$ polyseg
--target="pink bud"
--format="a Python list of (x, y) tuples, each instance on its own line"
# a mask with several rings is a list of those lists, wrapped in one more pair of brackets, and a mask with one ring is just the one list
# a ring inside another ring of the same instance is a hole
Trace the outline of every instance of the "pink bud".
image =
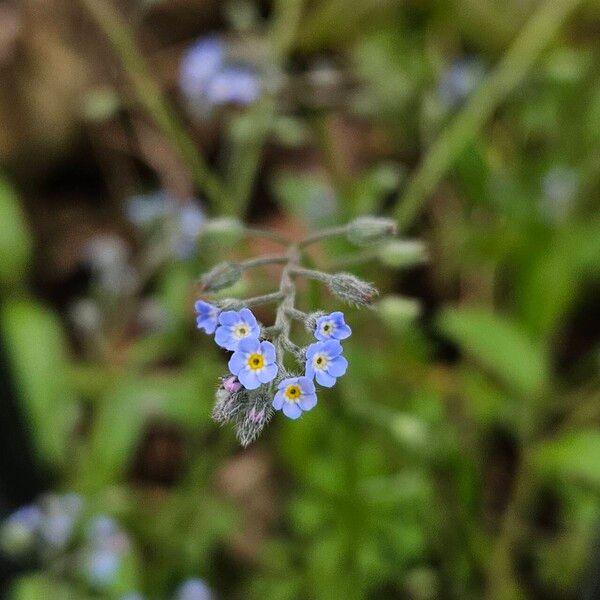
[(235, 376), (229, 376), (223, 380), (222, 385), (224, 389), (230, 393), (235, 393), (239, 391), (242, 387), (240, 383)]

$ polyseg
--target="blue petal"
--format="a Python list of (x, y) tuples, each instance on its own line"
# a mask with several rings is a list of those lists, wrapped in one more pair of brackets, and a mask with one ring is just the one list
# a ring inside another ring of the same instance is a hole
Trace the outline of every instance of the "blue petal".
[(345, 374), (348, 366), (348, 362), (346, 358), (342, 356), (339, 356), (335, 358), (328, 364), (327, 371), (329, 374), (335, 377), (339, 377)]
[(307, 360), (305, 366), (305, 377), (311, 379), (315, 378), (315, 373), (314, 369), (312, 365), (312, 361), (311, 360)]
[(210, 334), (214, 333), (216, 326), (216, 319), (212, 319), (206, 316), (198, 316), (196, 320), (197, 328), (205, 331), (205, 333)]
[(324, 371), (316, 371), (316, 379), (319, 384), (323, 386), (328, 388), (333, 387), (336, 381), (335, 377), (330, 375)]
[(237, 375), (239, 380), (246, 389), (252, 390), (258, 388), (261, 384), (255, 373), (246, 367), (240, 371)]
[(337, 328), (335, 332), (335, 336), (336, 338), (341, 340), (350, 337), (352, 331), (351, 329), (348, 325), (344, 324)]
[(278, 386), (278, 389), (281, 390), (285, 389), (287, 386), (296, 383), (297, 379), (298, 378), (286, 378), (281, 381)]
[(236, 375), (244, 368), (246, 364), (246, 360), (244, 355), (242, 352), (236, 351), (231, 357), (228, 363), (229, 370), (232, 374)]
[(285, 415), (289, 418), (294, 420), (298, 418), (302, 415), (302, 410), (298, 407), (296, 403), (284, 402), (282, 410)]
[(194, 307), (196, 312), (198, 313), (205, 314), (209, 314), (214, 310), (216, 310), (216, 307), (204, 301), (200, 300), (198, 300), (197, 302), (196, 300)]
[(267, 383), (271, 381), (276, 377), (278, 370), (278, 366), (275, 364), (270, 364), (266, 366), (256, 374), (261, 383)]
[(267, 341), (263, 341), (260, 345), (263, 354), (265, 358), (267, 363), (271, 363), (275, 362), (276, 358), (276, 354), (275, 347), (271, 342)]
[(342, 347), (339, 341), (334, 339), (331, 339), (323, 343), (323, 350), (330, 358), (334, 358), (342, 353)]
[(239, 341), (238, 347), (242, 352), (249, 353), (258, 353), (260, 350), (260, 342), (256, 337), (248, 336)]
[(229, 350), (235, 350), (237, 345), (235, 340), (232, 338), (231, 333), (228, 327), (220, 326), (216, 329), (215, 340), (216, 344), (220, 346)]
[(305, 376), (297, 377), (297, 382), (301, 389), (303, 393), (307, 395), (314, 394), (315, 390), (314, 384), (311, 378)]
[(309, 346), (306, 352), (306, 356), (308, 359), (312, 359), (315, 354), (323, 347), (323, 342), (316, 342), (318, 343), (314, 343)]
[(230, 326), (234, 325), (240, 321), (240, 316), (238, 312), (229, 310), (231, 311), (225, 311), (221, 312), (218, 318), (220, 324)]
[(247, 308), (243, 308), (239, 313), (241, 319), (245, 322), (252, 328), (257, 327), (257, 321), (251, 310)]
[(303, 395), (301, 399), (299, 400), (298, 404), (300, 408), (304, 411), (308, 411), (315, 407), (317, 403), (317, 398), (316, 394), (310, 394), (306, 395)]
[(283, 392), (279, 391), (275, 394), (275, 396), (272, 402), (272, 405), (275, 410), (280, 410), (285, 402)]

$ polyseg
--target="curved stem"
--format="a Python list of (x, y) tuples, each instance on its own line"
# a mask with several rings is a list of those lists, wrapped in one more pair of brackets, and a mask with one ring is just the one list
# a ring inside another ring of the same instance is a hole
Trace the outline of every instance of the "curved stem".
[(318, 232), (307, 237), (298, 244), (298, 248), (304, 248), (310, 245), (323, 240), (346, 235), (348, 231), (348, 224), (340, 226), (324, 229)]

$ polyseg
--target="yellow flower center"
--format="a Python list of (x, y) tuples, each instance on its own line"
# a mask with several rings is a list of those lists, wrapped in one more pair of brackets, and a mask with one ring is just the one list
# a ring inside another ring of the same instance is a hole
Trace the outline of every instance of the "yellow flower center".
[(251, 370), (255, 370), (256, 371), (262, 369), (264, 365), (264, 355), (257, 353), (253, 353), (247, 358), (247, 363)]
[(321, 370), (326, 368), (328, 363), (328, 359), (326, 355), (322, 354), (316, 354), (313, 359), (313, 365), (316, 369)]
[(295, 402), (299, 400), (301, 395), (301, 390), (299, 386), (294, 384), (288, 386), (285, 390), (284, 394), (289, 401)]
[(247, 336), (249, 333), (248, 327), (245, 324), (241, 323), (234, 327), (233, 334), (237, 339), (241, 339)]
[(331, 322), (327, 322), (323, 324), (322, 328), (322, 332), (325, 334), (329, 334), (333, 329), (333, 325)]

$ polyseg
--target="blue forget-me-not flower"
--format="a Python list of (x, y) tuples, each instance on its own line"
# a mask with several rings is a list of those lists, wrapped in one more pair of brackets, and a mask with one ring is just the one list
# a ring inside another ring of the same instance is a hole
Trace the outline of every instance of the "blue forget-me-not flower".
[(348, 338), (352, 332), (350, 327), (345, 322), (343, 313), (340, 310), (327, 315), (322, 316), (317, 319), (314, 334), (317, 340), (322, 341), (326, 341), (332, 339), (342, 340)]
[(240, 382), (246, 389), (250, 390), (257, 389), (260, 385), (272, 381), (276, 376), (278, 371), (278, 367), (276, 363), (276, 354), (274, 345), (268, 341), (261, 341), (256, 337), (246, 337), (239, 342), (236, 350), (229, 361), (229, 366), (231, 373), (237, 376)]
[(208, 334), (213, 334), (218, 326), (219, 308), (202, 300), (198, 300), (195, 304), (195, 310), (197, 314), (196, 320), (197, 328), (202, 330)]
[(215, 335), (215, 342), (220, 346), (231, 351), (235, 351), (238, 347), (240, 341), (246, 338), (252, 338), (257, 339), (261, 330), (254, 315), (248, 308), (244, 308), (239, 311), (224, 311), (219, 314), (218, 319), (219, 325), (216, 330)]
[(319, 384), (325, 387), (332, 387), (335, 383), (337, 378), (345, 374), (348, 364), (347, 360), (341, 355), (342, 351), (342, 347), (339, 341), (331, 339), (327, 341), (314, 343), (309, 346), (306, 353), (306, 376), (312, 378), (314, 377)]
[(300, 417), (303, 411), (310, 411), (317, 403), (317, 399), (315, 387), (313, 381), (309, 378), (305, 376), (288, 378), (281, 381), (278, 386), (278, 390), (273, 400), (272, 405), (275, 410), (281, 410), (285, 415), (291, 419), (296, 419)]

